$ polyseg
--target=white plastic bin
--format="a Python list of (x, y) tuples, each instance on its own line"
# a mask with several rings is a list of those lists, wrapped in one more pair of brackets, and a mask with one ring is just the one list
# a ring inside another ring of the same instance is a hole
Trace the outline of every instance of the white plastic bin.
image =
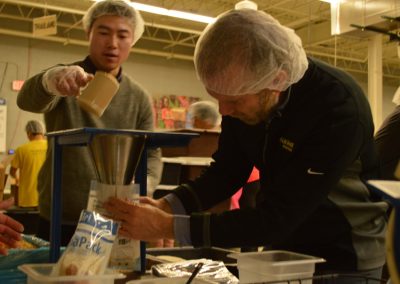
[(51, 263), (51, 264), (45, 263), (47, 264), (24, 264), (17, 267), (27, 275), (27, 284), (39, 284), (43, 283), (68, 284), (68, 283), (73, 284), (79, 283), (92, 284), (114, 284), (114, 279), (120, 279), (125, 278), (124, 274), (113, 272), (115, 271), (108, 271), (102, 275), (92, 275), (70, 276), (50, 276), (52, 269), (55, 264)]
[[(284, 281), (291, 280), (311, 278), (313, 276), (315, 269), (315, 263), (324, 262), (324, 259), (312, 256), (286, 251), (266, 251), (262, 252), (256, 252), (232, 254), (227, 256), (237, 259), (237, 265), (239, 273), (239, 277), (240, 283), (256, 283), (277, 281), (284, 280)], [(304, 280), (300, 283), (312, 283), (312, 280)]]

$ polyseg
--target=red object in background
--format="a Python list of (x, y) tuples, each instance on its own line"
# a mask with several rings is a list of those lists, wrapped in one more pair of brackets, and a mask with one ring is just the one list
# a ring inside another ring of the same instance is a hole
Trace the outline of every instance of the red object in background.
[(172, 129), (178, 129), (185, 128), (187, 123), (187, 110), (191, 103), (201, 100), (197, 97), (184, 96), (170, 95), (165, 95), (158, 98), (154, 98), (153, 102), (154, 114), (155, 118), (154, 120), (155, 124), (155, 128)]
[[(234, 209), (238, 209), (240, 208), (239, 204), (239, 200), (242, 194), (242, 192), (243, 188), (242, 188), (234, 194), (231, 198), (231, 210)], [(259, 171), (256, 169), (258, 168), (253, 167), (253, 169), (247, 182), (248, 183), (258, 180), (259, 180)]]
[(24, 83), (24, 80), (13, 80), (12, 83), (12, 90), (15, 91), (20, 91)]

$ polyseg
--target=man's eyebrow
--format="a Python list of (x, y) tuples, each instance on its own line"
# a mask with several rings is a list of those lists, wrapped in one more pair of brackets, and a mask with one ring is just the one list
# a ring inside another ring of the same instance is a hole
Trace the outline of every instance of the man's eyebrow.
[(100, 25), (96, 27), (99, 29), (111, 30), (110, 29), (108, 26), (104, 25)]
[[(109, 31), (111, 30), (111, 28), (105, 25), (100, 25), (96, 28), (99, 29), (101, 29)], [(121, 33), (128, 33), (130, 32), (129, 29), (120, 29), (116, 32)]]

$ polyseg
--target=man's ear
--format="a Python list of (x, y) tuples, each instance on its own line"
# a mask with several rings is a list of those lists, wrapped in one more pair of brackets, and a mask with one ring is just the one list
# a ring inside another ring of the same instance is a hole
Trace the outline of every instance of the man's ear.
[(284, 86), (287, 81), (287, 76), (288, 78), (287, 72), (283, 70), (279, 70), (278, 74), (275, 77), (272, 82), (272, 87), (270, 87), (270, 89), (275, 90), (282, 90)]

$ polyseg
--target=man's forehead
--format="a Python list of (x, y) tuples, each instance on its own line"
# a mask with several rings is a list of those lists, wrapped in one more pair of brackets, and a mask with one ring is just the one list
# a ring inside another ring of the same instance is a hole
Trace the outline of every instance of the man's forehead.
[(240, 95), (245, 84), (251, 79), (251, 75), (248, 71), (243, 65), (238, 63), (233, 62), (225, 67), (221, 66), (218, 70), (205, 74), (203, 82), (208, 90), (211, 90), (215, 93), (220, 95), (235, 96)]
[(206, 87), (206, 89), (208, 93), (219, 101), (235, 101), (244, 96), (241, 95), (232, 95), (219, 93), (210, 89), (207, 89)]
[(108, 30), (115, 29), (116, 26), (118, 30), (119, 31), (123, 31), (132, 32), (132, 27), (130, 22), (127, 18), (119, 16), (109, 15), (105, 15), (96, 19), (93, 23), (93, 27), (97, 28), (98, 29), (110, 29)]

